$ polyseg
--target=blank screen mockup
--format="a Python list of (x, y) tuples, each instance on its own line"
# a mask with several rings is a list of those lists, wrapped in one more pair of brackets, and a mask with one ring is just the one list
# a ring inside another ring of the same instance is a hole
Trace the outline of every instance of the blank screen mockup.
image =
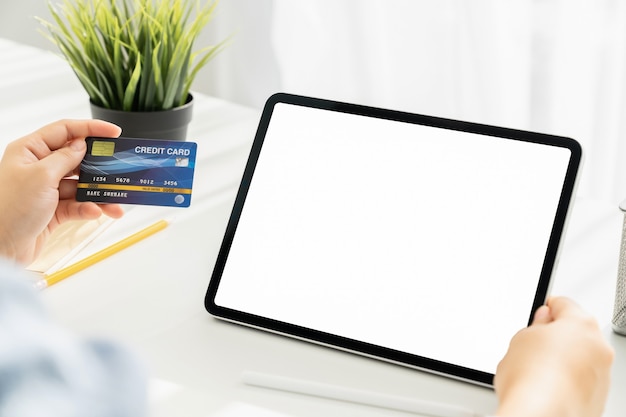
[(217, 306), (491, 374), (507, 349), (511, 337), (528, 323), (571, 156), (568, 148), (279, 102), (274, 106), (214, 298)]

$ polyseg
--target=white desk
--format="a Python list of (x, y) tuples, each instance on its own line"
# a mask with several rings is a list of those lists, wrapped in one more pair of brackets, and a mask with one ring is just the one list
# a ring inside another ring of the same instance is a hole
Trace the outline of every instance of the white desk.
[[(241, 371), (253, 370), (464, 406), (484, 413), (493, 412), (497, 400), (490, 390), (343, 352), (242, 327), (213, 319), (204, 310), (203, 299), (237, 186), (258, 121), (259, 112), (212, 98), (198, 95), (189, 137), (200, 144), (192, 205), (189, 209), (138, 208), (148, 219), (176, 213), (176, 222), (163, 231), (43, 292), (44, 301), (57, 319), (79, 334), (112, 337), (136, 350), (145, 360), (153, 378), (158, 379), (159, 397), (151, 402), (154, 416), (211, 417), (233, 403), (245, 403), (293, 416), (381, 416), (410, 415), (405, 413), (251, 387), (241, 384)], [(626, 339), (612, 334), (610, 324), (622, 217), (617, 207), (591, 201), (577, 200), (552, 293), (572, 296), (596, 316), (617, 352), (612, 388), (605, 417), (624, 416), (626, 397), (620, 394), (626, 386)], [(86, 96), (65, 63), (53, 55), (0, 40), (0, 118), (2, 126), (1, 145), (46, 123), (61, 118), (86, 118), (90, 116)]]

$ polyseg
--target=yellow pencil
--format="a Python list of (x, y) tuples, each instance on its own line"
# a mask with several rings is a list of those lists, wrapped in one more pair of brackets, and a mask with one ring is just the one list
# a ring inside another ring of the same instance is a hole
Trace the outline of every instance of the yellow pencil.
[(49, 275), (45, 275), (42, 279), (35, 284), (36, 288), (42, 289), (57, 283), (86, 268), (124, 249), (165, 228), (170, 223), (166, 220), (160, 220), (155, 223), (117, 242), (79, 261), (55, 272)]

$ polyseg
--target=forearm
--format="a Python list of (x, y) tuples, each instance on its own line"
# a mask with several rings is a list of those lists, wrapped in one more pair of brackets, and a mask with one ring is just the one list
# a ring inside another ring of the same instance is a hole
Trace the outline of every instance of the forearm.
[(2, 398), (0, 402), (0, 415), (5, 416), (43, 415), (47, 416), (140, 417), (146, 415), (146, 381), (144, 371), (134, 355), (104, 340), (83, 340), (74, 336), (48, 318), (34, 290), (21, 277), (23, 271), (0, 260), (0, 293), (2, 309), (0, 316), (0, 337), (3, 343), (0, 359), (0, 372), (3, 376)]

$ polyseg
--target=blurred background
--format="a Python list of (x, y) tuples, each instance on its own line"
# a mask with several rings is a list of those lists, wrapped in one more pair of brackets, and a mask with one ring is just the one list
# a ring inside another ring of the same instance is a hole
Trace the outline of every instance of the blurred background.
[[(232, 36), (231, 44), (202, 71), (194, 86), (194, 90), (260, 109), (268, 96), (278, 91), (308, 95), (406, 111), (573, 137), (582, 143), (586, 156), (578, 196), (602, 200), (617, 205), (626, 195), (626, 2), (618, 0), (437, 0), (220, 0), (215, 17), (198, 42), (198, 47)], [(0, 4), (0, 36), (54, 51), (53, 46), (41, 33), (34, 16), (49, 17), (45, 0), (15, 1)]]

